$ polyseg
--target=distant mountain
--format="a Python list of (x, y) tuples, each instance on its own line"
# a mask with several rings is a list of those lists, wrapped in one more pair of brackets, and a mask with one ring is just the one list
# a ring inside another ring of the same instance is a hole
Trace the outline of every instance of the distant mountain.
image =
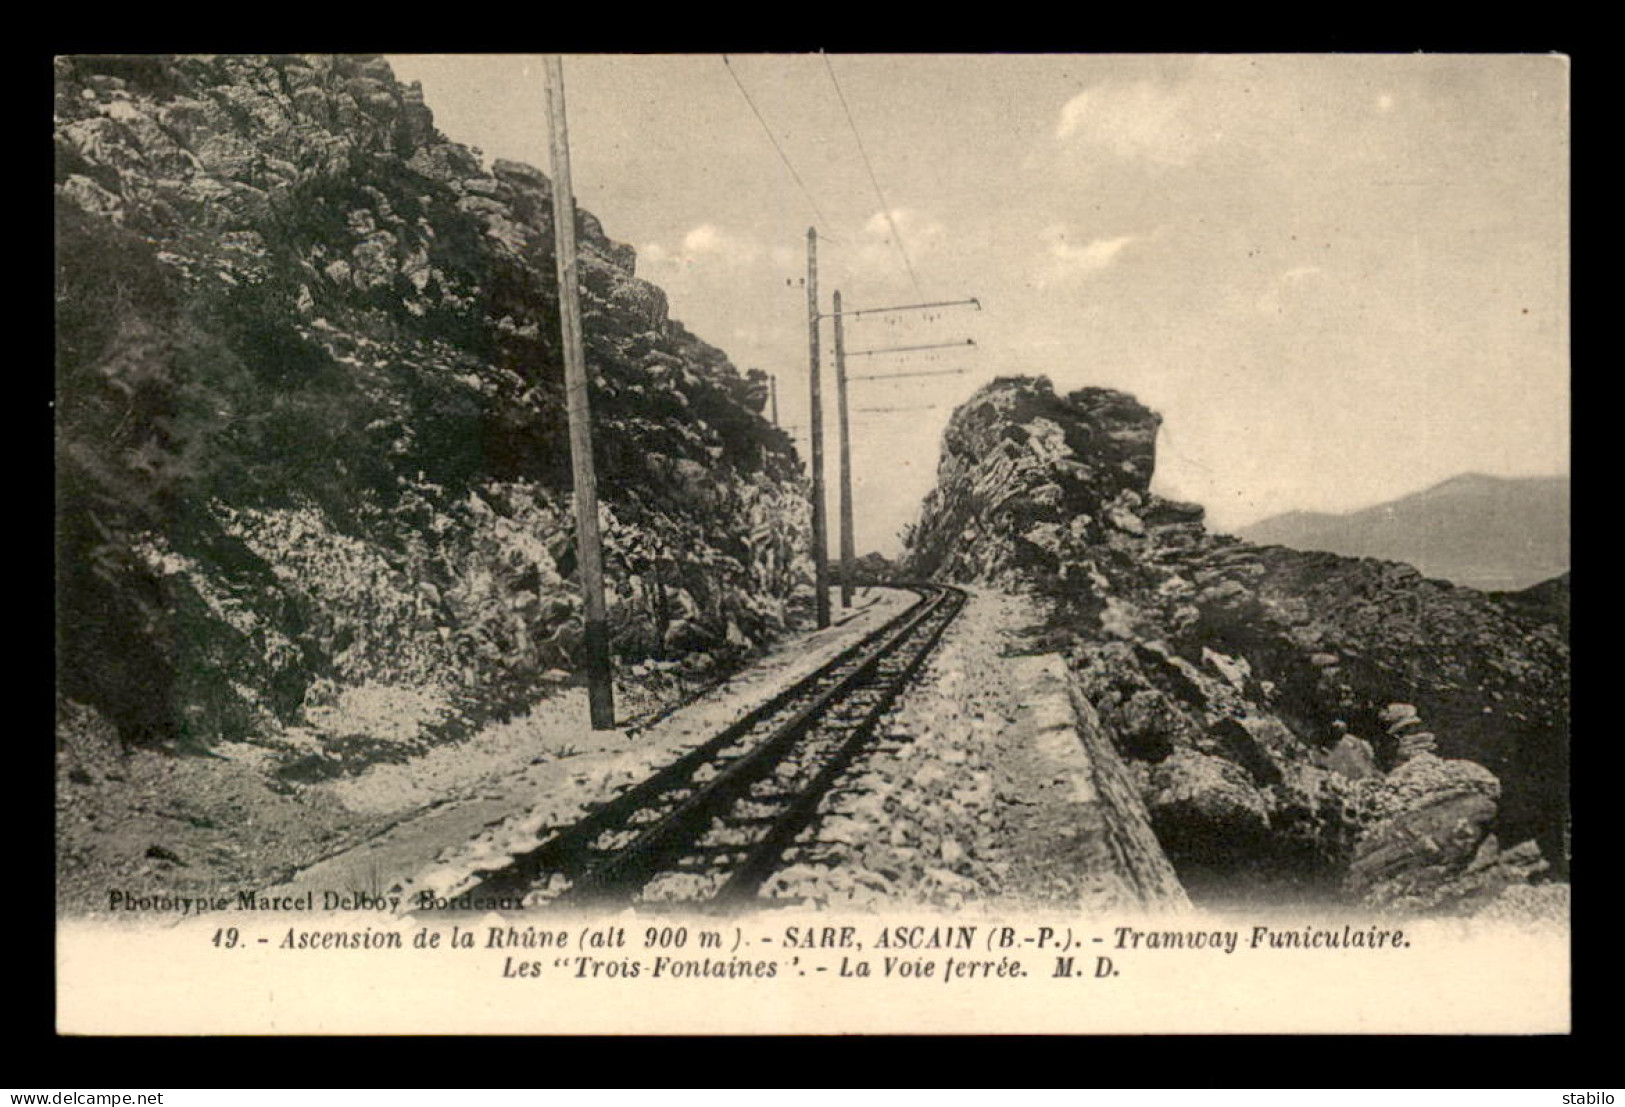
[(1487, 591), (1519, 590), (1562, 574), (1570, 568), (1570, 477), (1503, 478), (1474, 473), (1457, 476), (1418, 493), (1345, 515), (1293, 511), (1237, 530), (1248, 542), (1405, 562), (1428, 576)]

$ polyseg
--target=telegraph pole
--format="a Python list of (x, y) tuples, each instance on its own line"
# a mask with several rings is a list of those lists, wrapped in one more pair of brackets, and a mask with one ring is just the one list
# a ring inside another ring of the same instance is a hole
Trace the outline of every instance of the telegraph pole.
[(807, 234), (808, 275), (807, 282), (809, 339), (811, 464), (812, 468), (813, 547), (815, 603), (817, 628), (830, 626), (830, 611), (828, 591), (827, 530), (823, 465), (823, 436), (820, 371), (819, 322), (816, 256), (817, 236), (815, 227), (809, 227)]
[(776, 374), (770, 374), (770, 381), (771, 415), (772, 422), (775, 427), (779, 426)]
[(546, 77), (556, 256), (576, 521), (576, 542), (584, 609), (584, 649), (591, 728), (612, 729), (615, 725), (608, 634), (604, 600), (601, 547), (587, 378), (582, 338), (577, 267), (576, 216), (571, 180), (562, 63), (560, 55), (546, 56)]
[(841, 293), (837, 289), (833, 294), (834, 318), (834, 348), (838, 398), (839, 440), (841, 603), (843, 609), (851, 607), (853, 590), (852, 579), (855, 557), (847, 387)]

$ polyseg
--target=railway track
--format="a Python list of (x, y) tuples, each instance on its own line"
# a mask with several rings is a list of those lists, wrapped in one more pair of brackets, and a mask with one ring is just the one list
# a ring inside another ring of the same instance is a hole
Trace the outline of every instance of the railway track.
[(924, 662), (965, 601), (962, 590), (932, 584), (909, 585), (921, 600), (813, 672), (641, 783), (631, 787), (500, 870), (481, 873), (473, 897), (524, 897), (528, 905), (691, 904), (729, 905), (752, 899), (767, 876), (812, 848), (796, 840), (812, 820), (821, 799), (852, 762), (874, 743), (877, 724)]

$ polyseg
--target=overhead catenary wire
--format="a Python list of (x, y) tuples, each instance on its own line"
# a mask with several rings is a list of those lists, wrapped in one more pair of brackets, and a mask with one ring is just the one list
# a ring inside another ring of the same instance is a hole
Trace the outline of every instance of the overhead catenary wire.
[(825, 238), (831, 242), (839, 241), (828, 233), (829, 221), (825, 216), (808, 188), (791, 162), (759, 109), (731, 65), (725, 53), (721, 57), (725, 67), (766, 134), (780, 158), (808, 201), (820, 225), (825, 228)]
[(850, 127), (871, 184), (880, 203), (882, 212), (891, 230), (893, 238), (915, 290), (923, 295), (918, 279), (893, 215), (892, 210), (880, 187), (872, 165), (856, 126), (855, 121), (827, 54), (821, 54), (827, 70)]
[[(853, 418), (852, 425), (857, 427), (872, 428), (896, 425), (885, 414), (861, 419)], [(804, 445), (805, 434), (801, 431), (791, 436), (795, 447), (799, 449)], [(854, 412), (868, 409), (853, 409)], [(864, 481), (869, 478), (860, 478)]]

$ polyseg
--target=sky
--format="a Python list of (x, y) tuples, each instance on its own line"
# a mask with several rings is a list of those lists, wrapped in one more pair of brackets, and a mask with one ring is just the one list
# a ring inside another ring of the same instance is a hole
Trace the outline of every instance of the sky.
[[(566, 56), (563, 69), (577, 204), (599, 215), (608, 236), (636, 247), (638, 274), (667, 290), (673, 315), (736, 362), (777, 376), (780, 419), (808, 446), (807, 228), (817, 227), (820, 308), (840, 289), (846, 309), (976, 297), (982, 306), (860, 317), (846, 324), (847, 351), (952, 342), (959, 348), (848, 357), (848, 375), (931, 374), (851, 383), (856, 548), (892, 554), (934, 480), (942, 431), (955, 405), (998, 374), (1046, 375), (1061, 392), (1090, 385), (1124, 389), (1163, 415), (1154, 491), (1203, 504), (1218, 531), (1290, 510), (1345, 511), (1392, 499), (1467, 471), (1512, 476), (1569, 472), (1569, 63), (1553, 56), (1384, 55), (708, 55)], [(548, 168), (541, 55), (390, 56), (399, 78), (418, 82), (442, 132), (483, 152)], [(832, 519), (835, 445), (830, 323), (821, 336)]]

